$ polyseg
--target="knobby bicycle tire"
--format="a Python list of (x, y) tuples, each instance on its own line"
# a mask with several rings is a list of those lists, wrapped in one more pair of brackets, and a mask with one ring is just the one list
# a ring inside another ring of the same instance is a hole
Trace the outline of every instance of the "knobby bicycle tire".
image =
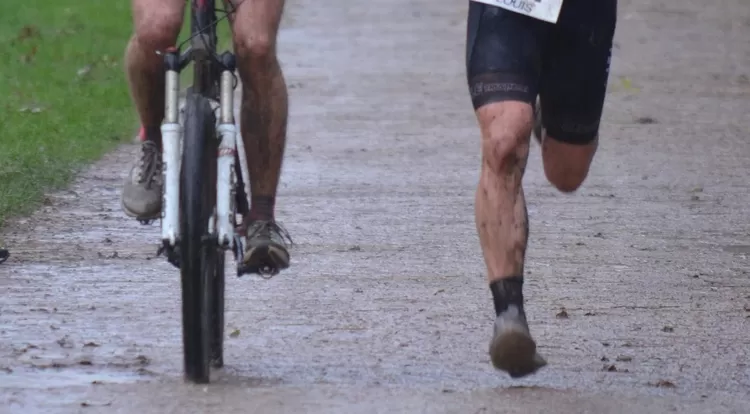
[(188, 93), (185, 104), (184, 134), (181, 173), (181, 199), (180, 242), (184, 362), (185, 374), (190, 381), (198, 383), (208, 383), (210, 379), (210, 367), (223, 359), (221, 350), (223, 334), (224, 290), (224, 251), (218, 247), (216, 241), (208, 231), (209, 221), (214, 212), (216, 193), (216, 170), (218, 142), (216, 137), (215, 116), (208, 99), (198, 94)]
[(215, 368), (220, 368), (224, 366), (223, 356), (224, 322), (225, 302), (224, 298), (225, 290), (225, 252), (221, 249), (215, 249), (215, 259), (213, 267), (213, 273), (210, 278), (212, 285), (210, 292), (211, 296), (210, 305), (210, 319), (211, 333), (210, 344), (211, 348), (210, 363)]

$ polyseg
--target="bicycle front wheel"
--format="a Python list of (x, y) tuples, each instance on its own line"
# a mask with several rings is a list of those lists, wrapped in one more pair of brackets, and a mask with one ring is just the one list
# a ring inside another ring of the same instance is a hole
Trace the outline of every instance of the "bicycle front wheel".
[(185, 374), (188, 380), (197, 383), (209, 383), (211, 362), (216, 363), (217, 355), (221, 361), (221, 351), (217, 353), (216, 334), (223, 336), (224, 251), (218, 247), (213, 232), (209, 231), (209, 224), (213, 215), (216, 196), (216, 159), (218, 147), (215, 125), (215, 116), (208, 99), (198, 94), (188, 93), (186, 99), (181, 177), (180, 263), (181, 267), (183, 343)]

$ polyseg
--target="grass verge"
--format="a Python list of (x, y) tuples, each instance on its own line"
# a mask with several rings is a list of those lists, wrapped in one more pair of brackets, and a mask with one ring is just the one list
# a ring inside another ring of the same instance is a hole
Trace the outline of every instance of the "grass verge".
[(132, 134), (136, 119), (131, 109), (122, 66), (123, 50), (131, 29), (130, 2), (113, 2), (90, 0), (27, 0), (22, 2), (0, 2), (0, 94), (2, 106), (0, 113), (0, 227), (9, 216), (28, 213), (42, 202), (44, 191), (66, 186), (79, 167), (96, 159)]
[[(69, 183), (79, 168), (101, 157), (104, 153), (133, 136), (137, 119), (131, 105), (122, 64), (123, 52), (132, 27), (130, 1), (68, 0), (26, 0), (22, 2), (0, 1), (0, 118), (0, 228), (10, 216), (27, 214), (40, 205), (45, 191), (62, 188)], [(219, 30), (220, 44), (225, 47), (229, 44), (227, 24), (223, 21)], [(186, 20), (181, 39), (186, 39), (190, 23)], [(185, 72), (184, 82), (189, 81), (189, 71)]]

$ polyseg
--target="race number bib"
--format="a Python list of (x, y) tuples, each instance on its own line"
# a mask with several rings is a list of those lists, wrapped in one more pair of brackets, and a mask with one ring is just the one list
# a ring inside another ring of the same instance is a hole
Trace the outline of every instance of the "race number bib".
[(499, 7), (511, 11), (544, 21), (552, 23), (556, 23), (558, 19), (562, 5), (563, 0), (470, 0), (477, 2)]

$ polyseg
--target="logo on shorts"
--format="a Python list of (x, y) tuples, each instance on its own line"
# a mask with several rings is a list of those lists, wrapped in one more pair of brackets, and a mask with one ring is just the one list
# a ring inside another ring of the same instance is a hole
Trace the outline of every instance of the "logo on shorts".
[(528, 93), (529, 89), (528, 86), (522, 84), (511, 82), (493, 82), (489, 83), (481, 82), (477, 82), (472, 85), (470, 93), (473, 99), (484, 94), (498, 93), (509, 92)]

